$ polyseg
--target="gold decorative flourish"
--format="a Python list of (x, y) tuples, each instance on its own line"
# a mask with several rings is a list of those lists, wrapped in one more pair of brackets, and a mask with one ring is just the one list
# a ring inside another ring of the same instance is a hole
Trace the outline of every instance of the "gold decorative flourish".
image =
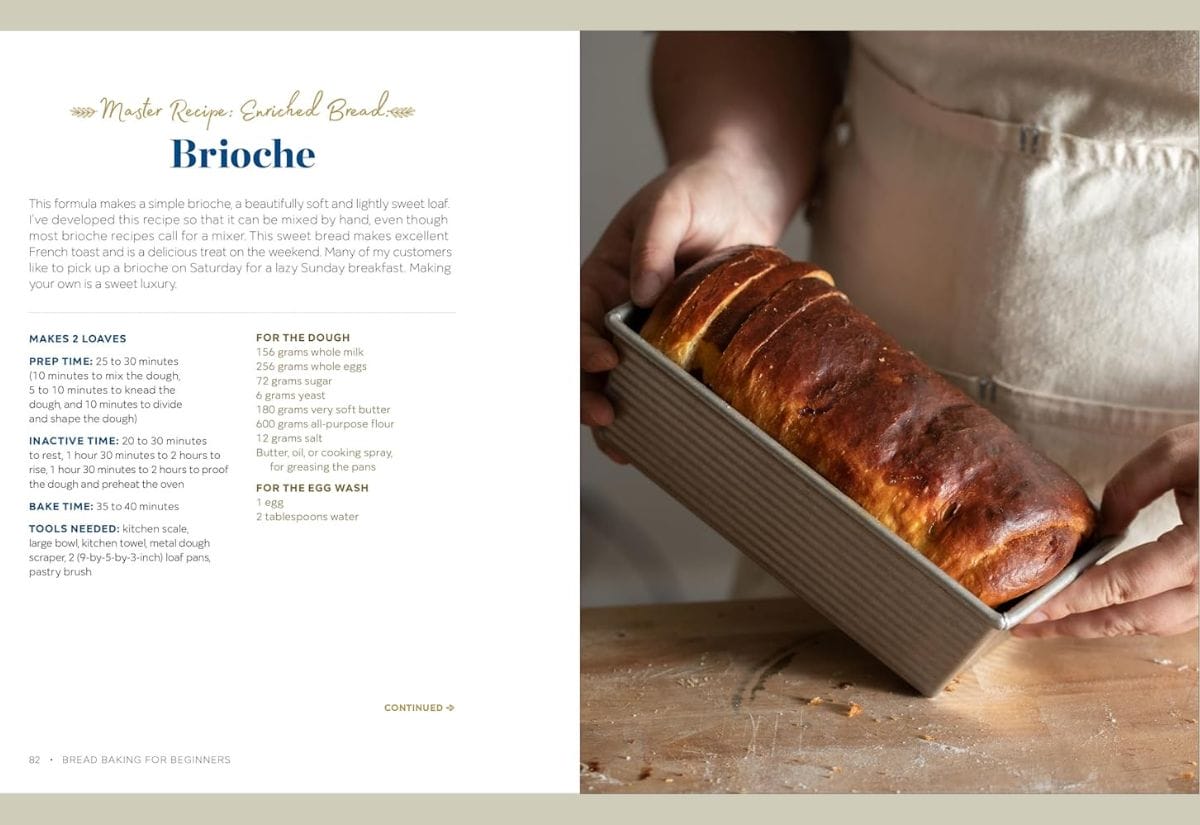
[(394, 107), (389, 110), (389, 112), (393, 117), (400, 118), (405, 118), (413, 116), (415, 113), (415, 108), (410, 106), (404, 107)]
[(71, 115), (80, 118), (91, 118), (97, 111), (91, 107), (72, 107), (70, 110)]

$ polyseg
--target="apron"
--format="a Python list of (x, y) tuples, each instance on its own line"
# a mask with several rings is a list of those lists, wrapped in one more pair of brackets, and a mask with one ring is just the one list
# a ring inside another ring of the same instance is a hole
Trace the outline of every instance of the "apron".
[[(1200, 365), (1197, 358), (1198, 174), (1196, 33), (872, 33), (853, 36), (845, 98), (825, 147), (822, 182), (809, 208), (813, 260), (828, 270), (852, 301), (896, 338), (1073, 475), (1098, 505), (1106, 482), (1125, 462), (1170, 428), (1197, 420)], [(1153, 539), (1180, 522), (1173, 495), (1167, 494), (1140, 513), (1116, 553)], [(735, 576), (734, 595), (741, 599), (787, 592), (746, 559)]]

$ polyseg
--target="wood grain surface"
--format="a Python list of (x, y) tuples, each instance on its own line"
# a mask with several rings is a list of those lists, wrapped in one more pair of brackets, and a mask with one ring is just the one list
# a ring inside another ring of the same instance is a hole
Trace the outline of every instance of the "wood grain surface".
[(798, 599), (590, 609), (581, 613), (581, 792), (767, 792), (904, 793), (913, 792), (1197, 792), (1197, 634), (1094, 640), (1007, 640), (964, 673), (936, 699), (923, 698)]

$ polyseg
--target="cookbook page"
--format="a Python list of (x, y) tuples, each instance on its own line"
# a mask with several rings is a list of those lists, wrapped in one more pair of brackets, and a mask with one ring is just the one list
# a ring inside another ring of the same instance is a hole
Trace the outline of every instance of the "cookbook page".
[(568, 340), (575, 279), (562, 269), (578, 248), (578, 62), (576, 33), (78, 33), (3, 34), (10, 126), (0, 137), (7, 168), (0, 203), (0, 242), (7, 269), (2, 306), (4, 556), (0, 571), (0, 791), (210, 792), (573, 791), (577, 786), (577, 554), (560, 540), (574, 530), (574, 489), (544, 468), (565, 460), (552, 447), (574, 438), (571, 353), (546, 342)]

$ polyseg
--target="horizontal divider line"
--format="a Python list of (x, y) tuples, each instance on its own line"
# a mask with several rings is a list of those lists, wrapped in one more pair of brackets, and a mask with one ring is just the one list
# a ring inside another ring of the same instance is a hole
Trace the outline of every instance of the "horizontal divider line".
[(248, 311), (28, 311), (27, 314), (73, 315), (78, 314), (187, 314), (336, 314), (393, 315), (397, 314), (406, 315), (455, 315), (458, 311), (307, 311), (261, 311), (252, 310)]

